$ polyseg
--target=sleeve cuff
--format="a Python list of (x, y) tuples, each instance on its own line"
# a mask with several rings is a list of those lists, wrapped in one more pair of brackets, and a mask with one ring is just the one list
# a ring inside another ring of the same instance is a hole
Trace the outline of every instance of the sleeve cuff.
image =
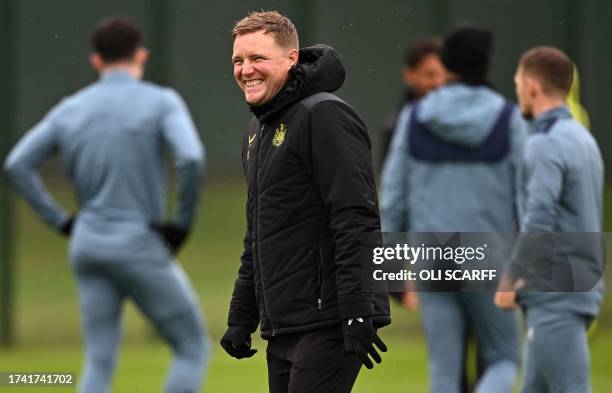
[(355, 294), (343, 295), (338, 296), (340, 319), (346, 319), (354, 317), (366, 317), (374, 315), (373, 297), (373, 293), (359, 293)]

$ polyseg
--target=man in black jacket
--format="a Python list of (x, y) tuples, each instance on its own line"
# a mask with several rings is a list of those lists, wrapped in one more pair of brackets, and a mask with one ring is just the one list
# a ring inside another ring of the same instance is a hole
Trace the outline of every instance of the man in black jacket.
[(364, 277), (361, 261), (362, 237), (380, 232), (379, 212), (370, 152), (371, 144), (365, 125), (353, 108), (333, 94), (343, 84), (345, 72), (336, 52), (332, 47), (321, 45), (299, 50), (297, 31), (290, 20), (277, 12), (258, 12), (250, 14), (235, 25), (233, 31), (233, 55), (234, 75), (254, 116), (244, 138), (242, 159), (248, 189), (247, 208), (247, 226), (241, 263), (230, 305), (227, 330), (220, 343), (230, 355), (239, 359), (253, 355), (250, 336), (260, 326), (262, 337), (268, 340), (267, 355), (270, 392), (350, 392), (362, 363), (369, 368), (381, 360), (374, 346), (385, 352), (386, 346), (377, 335), (376, 329), (390, 323), (387, 293), (377, 293)]

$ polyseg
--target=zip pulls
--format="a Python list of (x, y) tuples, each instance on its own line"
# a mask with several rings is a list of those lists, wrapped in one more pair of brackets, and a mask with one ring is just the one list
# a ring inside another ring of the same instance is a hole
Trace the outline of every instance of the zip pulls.
[[(258, 213), (259, 205), (258, 201), (259, 197), (259, 165), (260, 153), (262, 142), (263, 133), (265, 128), (264, 124), (260, 124), (260, 134), (258, 137), (256, 152), (255, 169), (255, 181), (254, 188), (255, 186), (253, 201), (254, 199), (253, 225), (256, 235), (255, 239), (257, 264), (261, 264), (259, 245), (259, 233), (258, 229), (259, 221)], [(268, 310), (265, 291), (263, 275), (262, 270), (260, 265), (258, 270), (260, 279), (261, 294), (263, 303), (264, 312), (272, 329), (272, 336), (276, 336), (276, 330), (272, 321), (268, 314)]]
[(319, 245), (317, 245), (317, 292), (318, 296), (317, 301), (317, 310), (322, 310), (322, 283), (323, 279), (322, 264), (322, 259), (321, 250)]

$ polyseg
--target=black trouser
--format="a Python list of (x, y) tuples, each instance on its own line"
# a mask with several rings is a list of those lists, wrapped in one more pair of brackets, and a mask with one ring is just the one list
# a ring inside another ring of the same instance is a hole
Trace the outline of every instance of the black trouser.
[(270, 393), (347, 393), (351, 391), (360, 369), (361, 363), (355, 355), (344, 354), (342, 333), (340, 325), (304, 333), (276, 336), (268, 340), (267, 355), (269, 386)]

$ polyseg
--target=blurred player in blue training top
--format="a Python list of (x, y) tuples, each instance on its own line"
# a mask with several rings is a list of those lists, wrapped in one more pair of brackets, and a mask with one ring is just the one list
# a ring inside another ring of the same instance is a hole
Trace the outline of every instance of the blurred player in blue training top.
[[(198, 393), (209, 355), (209, 347), (197, 298), (184, 273), (173, 258), (186, 238), (195, 217), (204, 169), (204, 150), (185, 104), (175, 91), (141, 81), (148, 53), (142, 45), (141, 29), (127, 18), (119, 17), (101, 21), (93, 35), (94, 52), (89, 59), (100, 75), (100, 79), (57, 104), (13, 149), (4, 165), (17, 190), (49, 225), (70, 238), (70, 257), (77, 280), (86, 349), (85, 362), (78, 390), (84, 393), (103, 393), (109, 391), (121, 336), (121, 315), (124, 298), (132, 299), (174, 351), (174, 359), (166, 382), (165, 393)], [(37, 166), (55, 153), (59, 153), (74, 186), (80, 210), (73, 218), (54, 201), (37, 174)], [(169, 148), (175, 159), (179, 185), (177, 212), (170, 223), (163, 223), (166, 189), (164, 155), (165, 146)]]
[[(603, 161), (597, 142), (588, 130), (572, 117), (566, 101), (572, 82), (573, 64), (566, 54), (553, 47), (537, 47), (528, 51), (521, 57), (515, 77), (516, 92), (524, 116), (533, 120), (525, 154), (526, 192), (524, 209), (521, 221), (521, 231), (527, 234), (519, 247), (519, 257), (515, 258), (496, 297), (496, 304), (503, 308), (516, 308), (518, 302), (525, 311), (528, 330), (526, 339), (523, 393), (590, 393), (590, 361), (586, 330), (600, 310), (603, 294), (601, 249), (602, 209), (604, 176)], [(543, 277), (533, 277), (545, 265), (542, 261), (550, 263), (555, 270), (553, 289), (531, 285)], [(557, 275), (565, 261), (572, 261), (571, 278)], [(563, 250), (557, 242), (555, 249), (547, 248), (542, 236), (548, 234), (550, 239), (561, 239)], [(543, 249), (550, 250), (537, 259), (530, 254)], [(561, 282), (560, 277), (569, 278), (570, 286)], [(588, 278), (588, 286), (574, 285)], [(531, 253), (522, 251), (530, 244)], [(518, 298), (514, 289), (520, 289)]]
[[(518, 220), (517, 210), (520, 180), (520, 167), (527, 128), (518, 110), (491, 87), (486, 78), (493, 38), (490, 32), (479, 28), (463, 27), (455, 30), (446, 36), (442, 45), (441, 58), (448, 74), (448, 83), (402, 111), (383, 172), (382, 187), (382, 224), (384, 232), (469, 232), (512, 233)], [(419, 300), (428, 349), (430, 393), (455, 393), (459, 392), (464, 352), (466, 324), (473, 326), (479, 354), (486, 368), (474, 392), (480, 393), (509, 393), (512, 389), (519, 366), (519, 335), (517, 314), (495, 308), (493, 293), (453, 292), (445, 288), (433, 292), (418, 282)]]

